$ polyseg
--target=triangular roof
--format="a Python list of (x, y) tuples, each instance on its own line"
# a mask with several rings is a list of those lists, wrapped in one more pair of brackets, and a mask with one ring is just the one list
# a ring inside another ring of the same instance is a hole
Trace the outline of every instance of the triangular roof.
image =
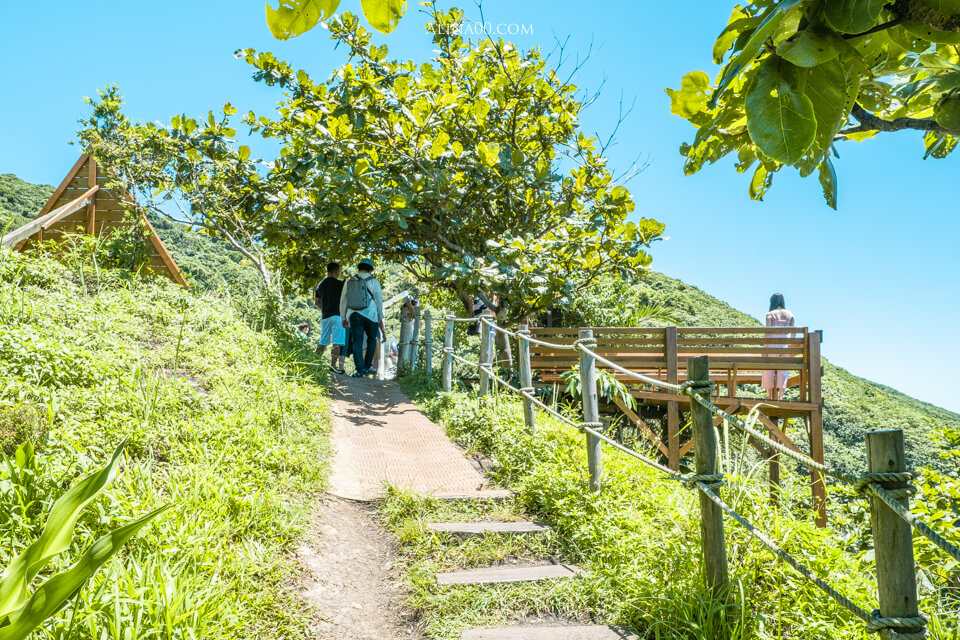
[[(125, 202), (133, 201), (129, 194), (119, 194), (105, 188), (109, 176), (98, 170), (96, 159), (87, 154), (83, 154), (32, 221), (0, 238), (0, 244), (21, 251), (33, 244), (64, 233), (74, 233), (81, 229), (98, 236), (105, 231), (120, 226), (125, 218)], [(155, 272), (164, 274), (179, 284), (187, 286), (183, 275), (170, 254), (146, 217), (141, 215), (142, 220), (148, 230), (149, 266)]]

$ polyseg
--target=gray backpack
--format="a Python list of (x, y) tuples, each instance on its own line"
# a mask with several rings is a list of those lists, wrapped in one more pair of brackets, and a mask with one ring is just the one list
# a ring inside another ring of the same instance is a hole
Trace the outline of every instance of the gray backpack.
[(373, 278), (361, 279), (355, 275), (347, 279), (346, 288), (346, 297), (347, 309), (357, 311), (366, 309), (374, 299), (372, 294), (367, 286), (367, 281)]

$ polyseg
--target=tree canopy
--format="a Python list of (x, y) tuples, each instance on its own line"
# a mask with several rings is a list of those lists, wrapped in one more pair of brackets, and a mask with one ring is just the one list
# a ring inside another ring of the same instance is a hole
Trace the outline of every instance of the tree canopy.
[(916, 130), (923, 139), (925, 157), (944, 158), (955, 149), (960, 133), (960, 0), (757, 0), (745, 6), (737, 5), (713, 47), (714, 62), (723, 65), (714, 84), (703, 70), (686, 74), (678, 90), (668, 89), (672, 112), (690, 121), (698, 130), (692, 143), (681, 145), (687, 175), (734, 152), (737, 173), (752, 171), (749, 196), (760, 201), (771, 185), (775, 173), (788, 165), (805, 177), (817, 172), (827, 204), (837, 208), (837, 175), (831, 157), (838, 157), (836, 146), (840, 141), (860, 141), (885, 131)]
[(316, 255), (352, 260), (360, 250), (402, 264), (421, 281), (451, 287), (465, 297), (481, 291), (506, 302), (517, 315), (546, 307), (603, 273), (637, 270), (650, 262), (644, 248), (662, 232), (662, 225), (652, 220), (626, 221), (635, 206), (628, 190), (616, 182), (596, 140), (579, 131), (579, 116), (585, 104), (576, 98), (576, 87), (562, 80), (537, 50), (523, 52), (508, 43), (486, 40), (472, 46), (449, 28), (462, 19), (461, 11), (433, 13), (437, 59), (425, 64), (387, 60), (388, 49), (371, 45), (369, 34), (350, 13), (330, 21), (331, 36), (350, 49), (350, 61), (322, 83), (266, 53), (240, 52), (256, 69), (256, 79), (287, 90), (276, 119), (248, 116), (248, 123), (267, 137), (281, 139), (284, 150), (271, 172), (295, 187), (262, 225), (263, 239), (288, 274), (316, 275)]
[(253, 159), (249, 148), (235, 143), (231, 106), (200, 120), (177, 115), (169, 126), (130, 123), (120, 112), (120, 98), (114, 89), (103, 93), (80, 136), (126, 188), (155, 211), (170, 215), (170, 207), (180, 206), (180, 218), (227, 239), (258, 265), (267, 283), (276, 283), (275, 271), (306, 285), (322, 275), (327, 260), (351, 263), (363, 254), (400, 264), (420, 282), (445, 288), (467, 301), (480, 294), (514, 317), (526, 316), (571, 296), (604, 273), (635, 274), (651, 262), (646, 249), (663, 232), (663, 225), (651, 219), (627, 220), (635, 205), (631, 195), (607, 164), (605, 144), (580, 132), (579, 117), (585, 105), (574, 85), (559, 76), (539, 50), (522, 51), (503, 41), (466, 42), (453, 29), (462, 12), (433, 12), (436, 59), (423, 64), (388, 59), (387, 48), (374, 45), (356, 17), (348, 13), (329, 22), (333, 38), (350, 49), (350, 61), (322, 82), (267, 53), (246, 50), (237, 53), (255, 67), (254, 79), (286, 90), (276, 113), (264, 117), (250, 112), (244, 119), (254, 132), (279, 143), (281, 154), (270, 163)]

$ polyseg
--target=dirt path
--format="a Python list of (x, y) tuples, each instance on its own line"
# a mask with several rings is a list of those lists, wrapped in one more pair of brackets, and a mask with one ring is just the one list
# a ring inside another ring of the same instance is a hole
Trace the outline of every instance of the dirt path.
[(462, 451), (447, 438), (442, 428), (432, 422), (411, 403), (396, 382), (367, 379), (339, 378), (332, 392), (332, 422), (331, 443), (334, 453), (330, 477), (330, 494), (354, 500), (369, 500), (381, 497), (386, 483), (420, 493), (435, 493), (442, 492), (469, 493), (482, 489), (487, 481), (463, 455)]
[(397, 640), (421, 638), (415, 625), (399, 606), (405, 592), (395, 565), (396, 541), (380, 524), (374, 504), (366, 502), (381, 497), (386, 483), (423, 493), (472, 493), (483, 488), (487, 480), (437, 426), (412, 404), (396, 383), (365, 379), (339, 378), (333, 389), (331, 443), (333, 451), (329, 492), (318, 509), (317, 540), (299, 551), (301, 563), (310, 571), (310, 578), (304, 585), (304, 598), (316, 608), (319, 618), (314, 636), (319, 640)]
[(319, 620), (315, 628), (315, 637), (319, 640), (388, 640), (421, 638), (412, 618), (405, 616), (399, 605), (404, 593), (398, 570), (394, 567), (396, 548), (395, 539), (380, 525), (374, 506), (328, 496), (319, 509), (318, 538), (312, 548), (304, 547), (298, 551), (300, 561), (310, 571), (310, 579), (304, 586), (304, 598), (317, 609)]

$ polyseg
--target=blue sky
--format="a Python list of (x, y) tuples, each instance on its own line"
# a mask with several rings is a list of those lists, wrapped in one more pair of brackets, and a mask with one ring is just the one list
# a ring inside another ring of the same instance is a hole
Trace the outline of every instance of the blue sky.
[[(517, 45), (551, 47), (557, 38), (569, 38), (568, 53), (593, 53), (576, 80), (586, 90), (603, 86), (602, 98), (587, 112), (583, 125), (588, 132), (609, 133), (621, 95), (637, 104), (610, 154), (614, 167), (624, 167), (640, 156), (651, 163), (630, 185), (639, 214), (666, 222), (669, 239), (654, 246), (654, 266), (762, 319), (770, 293), (781, 291), (801, 324), (824, 331), (824, 355), (855, 374), (893, 386), (913, 395), (960, 412), (960, 397), (951, 381), (956, 375), (946, 364), (960, 359), (957, 335), (960, 219), (952, 205), (960, 156), (924, 161), (921, 136), (906, 131), (862, 143), (841, 145), (837, 168), (840, 183), (839, 212), (824, 205), (817, 182), (781, 172), (763, 204), (747, 199), (747, 176), (735, 174), (729, 162), (709, 167), (696, 176), (684, 177), (678, 145), (692, 138), (692, 127), (670, 113), (664, 87), (677, 87), (684, 72), (700, 68), (714, 76), (710, 50), (734, 3), (715, 0), (687, 0), (681, 13), (673, 3), (576, 2), (564, 0), (485, 0), (483, 11), (488, 22), (528, 33), (513, 38)], [(69, 143), (86, 108), (82, 99), (108, 83), (118, 83), (126, 97), (128, 114), (135, 119), (168, 121), (176, 113), (200, 115), (229, 101), (241, 110), (268, 111), (280, 96), (272, 89), (252, 82), (246, 65), (232, 56), (242, 46), (269, 50), (322, 78), (345, 59), (321, 29), (286, 43), (273, 40), (265, 26), (262, 0), (166, 0), (158, 4), (101, 0), (88, 8), (55, 0), (44, 3), (7, 3), (0, 29), (4, 95), (0, 102), (0, 173), (12, 172), (31, 182), (58, 183), (79, 152)], [(397, 57), (429, 58), (431, 46), (415, 1), (395, 34), (377, 36)], [(460, 4), (471, 18), (480, 19), (472, 0)], [(341, 10), (359, 11), (359, 0), (342, 0)]]

